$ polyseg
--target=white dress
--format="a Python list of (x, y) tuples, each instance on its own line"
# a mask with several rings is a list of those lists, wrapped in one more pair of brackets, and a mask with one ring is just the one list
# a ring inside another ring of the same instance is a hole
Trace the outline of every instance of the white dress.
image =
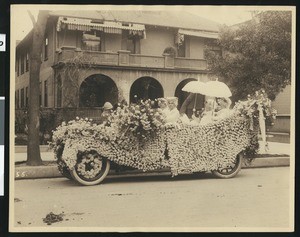
[(180, 114), (177, 108), (173, 108), (175, 109), (169, 110), (170, 111), (166, 113), (166, 123), (173, 123), (177, 122), (180, 116)]
[(215, 113), (215, 120), (219, 120), (229, 117), (232, 112), (230, 109), (225, 108), (223, 109), (222, 109), (219, 111)]
[(164, 108), (160, 110), (162, 111), (162, 112), (165, 117), (167, 117), (170, 111), (171, 110), (167, 107)]
[(180, 115), (179, 120), (184, 124), (190, 124), (190, 120), (186, 114), (182, 114), (184, 115)]

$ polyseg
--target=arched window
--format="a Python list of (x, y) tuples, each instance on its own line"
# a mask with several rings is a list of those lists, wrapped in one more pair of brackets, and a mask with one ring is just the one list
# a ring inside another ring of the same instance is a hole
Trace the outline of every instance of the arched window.
[(79, 106), (82, 107), (101, 107), (103, 106), (105, 102), (109, 102), (113, 105), (115, 105), (118, 101), (118, 89), (115, 83), (110, 77), (101, 74), (98, 74), (90, 76), (83, 81), (80, 87), (79, 96)]
[(137, 100), (142, 100), (149, 99), (153, 100), (157, 98), (163, 97), (164, 95), (163, 89), (161, 85), (156, 79), (149, 77), (142, 77), (138, 79), (132, 84), (130, 91), (130, 103), (139, 101)]

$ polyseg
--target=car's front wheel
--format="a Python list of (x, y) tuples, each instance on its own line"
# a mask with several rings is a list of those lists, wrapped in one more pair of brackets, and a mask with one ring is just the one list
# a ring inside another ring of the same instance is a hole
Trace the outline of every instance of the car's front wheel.
[(96, 185), (102, 182), (107, 175), (110, 169), (110, 161), (107, 159), (101, 156), (95, 151), (89, 151), (87, 152), (81, 153), (78, 158), (78, 162), (74, 168), (71, 172), (71, 174), (74, 180), (83, 185)]

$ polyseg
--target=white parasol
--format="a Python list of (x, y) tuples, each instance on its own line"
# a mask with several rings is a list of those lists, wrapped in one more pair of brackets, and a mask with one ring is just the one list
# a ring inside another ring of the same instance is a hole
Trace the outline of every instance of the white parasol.
[[(232, 94), (229, 88), (225, 83), (218, 81), (218, 77), (216, 80), (217, 81), (210, 81), (206, 82), (206, 90), (204, 93), (204, 95), (217, 98), (218, 97), (228, 98), (229, 99), (228, 97), (232, 96)], [(216, 104), (216, 100), (214, 99), (212, 115), (214, 116)]]
[(194, 93), (197, 93), (204, 94), (204, 93), (206, 90), (206, 83), (205, 83), (198, 81), (190, 81), (192, 82), (188, 82), (182, 89), (182, 91)]
[(206, 88), (206, 83), (199, 81), (199, 79), (196, 81), (192, 81), (187, 83), (182, 89), (182, 91), (193, 93), (195, 93), (196, 94), (195, 97), (193, 112), (193, 114), (195, 113), (196, 109), (197, 94), (203, 94), (204, 94), (207, 89)]
[(232, 94), (228, 86), (224, 83), (217, 80), (215, 81), (210, 81), (206, 82), (206, 90), (204, 91), (204, 95), (210, 96), (213, 97), (223, 97), (227, 98), (231, 96), (232, 96)]

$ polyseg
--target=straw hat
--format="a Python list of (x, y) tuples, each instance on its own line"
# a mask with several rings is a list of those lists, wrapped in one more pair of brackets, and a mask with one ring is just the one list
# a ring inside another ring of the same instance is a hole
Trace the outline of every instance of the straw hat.
[(165, 98), (161, 97), (162, 98), (157, 98), (158, 103), (159, 102), (162, 102), (167, 103), (167, 100)]
[(113, 107), (111, 103), (109, 102), (105, 102), (103, 108), (102, 106), (103, 110), (108, 110), (113, 109)]

